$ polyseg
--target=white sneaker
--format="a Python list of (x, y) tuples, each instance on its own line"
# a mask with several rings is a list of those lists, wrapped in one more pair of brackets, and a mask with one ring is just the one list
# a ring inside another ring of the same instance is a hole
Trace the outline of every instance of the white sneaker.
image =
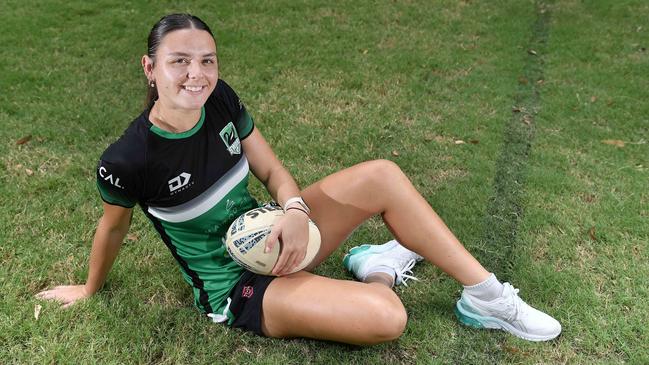
[(550, 316), (526, 304), (518, 295), (518, 290), (508, 283), (503, 283), (504, 289), (501, 297), (489, 302), (478, 299), (463, 292), (456, 305), (455, 313), (462, 324), (478, 328), (502, 329), (520, 338), (532, 341), (545, 341), (550, 340), (558, 336), (562, 329), (560, 323)]
[(357, 279), (364, 281), (369, 274), (375, 271), (376, 266), (386, 266), (394, 269), (396, 276), (395, 285), (403, 284), (407, 286), (406, 282), (408, 279), (419, 280), (412, 275), (412, 269), (417, 262), (423, 260), (423, 257), (401, 246), (396, 240), (392, 240), (382, 245), (372, 245), (366, 244), (352, 248), (348, 254), (344, 256), (343, 263), (346, 269), (353, 273)]

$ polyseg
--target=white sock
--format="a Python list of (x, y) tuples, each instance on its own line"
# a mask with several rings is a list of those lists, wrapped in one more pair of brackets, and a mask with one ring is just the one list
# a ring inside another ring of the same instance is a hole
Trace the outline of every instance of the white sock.
[(490, 301), (495, 299), (501, 296), (504, 288), (502, 284), (498, 280), (495, 275), (496, 274), (491, 273), (489, 277), (484, 281), (480, 283), (474, 285), (468, 286), (463, 286), (466, 293), (474, 297), (484, 301)]

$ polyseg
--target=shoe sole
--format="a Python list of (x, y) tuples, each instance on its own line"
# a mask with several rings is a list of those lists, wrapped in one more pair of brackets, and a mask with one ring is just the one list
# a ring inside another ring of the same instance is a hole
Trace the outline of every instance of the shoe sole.
[(508, 323), (497, 318), (493, 317), (487, 317), (478, 315), (464, 308), (460, 300), (459, 299), (454, 309), (455, 315), (462, 324), (467, 326), (479, 329), (485, 328), (490, 329), (501, 329), (517, 337), (530, 341), (540, 342), (541, 341), (547, 341), (556, 338), (560, 333), (548, 335), (535, 335), (523, 332), (517, 329)]
[(366, 254), (382, 253), (391, 249), (395, 247), (398, 243), (394, 241), (390, 241), (390, 242), (380, 245), (363, 244), (363, 245), (353, 247), (349, 252), (349, 253), (344, 256), (343, 260), (343, 264), (347, 270), (351, 270), (351, 263), (350, 263), (352, 256), (363, 253)]

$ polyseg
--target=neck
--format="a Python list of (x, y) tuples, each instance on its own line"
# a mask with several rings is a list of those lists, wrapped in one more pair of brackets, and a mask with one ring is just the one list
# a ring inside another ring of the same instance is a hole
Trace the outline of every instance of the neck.
[(166, 131), (174, 133), (181, 133), (192, 129), (200, 118), (202, 109), (190, 110), (169, 108), (165, 107), (163, 103), (157, 100), (149, 113), (149, 119), (151, 123)]

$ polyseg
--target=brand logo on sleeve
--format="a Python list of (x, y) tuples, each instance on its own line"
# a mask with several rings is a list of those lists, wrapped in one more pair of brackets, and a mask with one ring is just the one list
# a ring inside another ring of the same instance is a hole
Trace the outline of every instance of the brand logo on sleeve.
[(184, 172), (179, 175), (168, 181), (170, 193), (174, 194), (192, 185), (194, 183), (190, 184), (190, 182), (191, 174)]
[(107, 170), (104, 166), (100, 166), (102, 167), (99, 167), (99, 173), (100, 177), (107, 181), (112, 185), (119, 188), (124, 189), (124, 187), (120, 185), (120, 181), (119, 177), (113, 177), (113, 174), (108, 174)]
[(240, 154), (241, 152), (241, 144), (238, 135), (234, 126), (232, 122), (229, 122), (219, 133), (222, 139), (231, 155)]

